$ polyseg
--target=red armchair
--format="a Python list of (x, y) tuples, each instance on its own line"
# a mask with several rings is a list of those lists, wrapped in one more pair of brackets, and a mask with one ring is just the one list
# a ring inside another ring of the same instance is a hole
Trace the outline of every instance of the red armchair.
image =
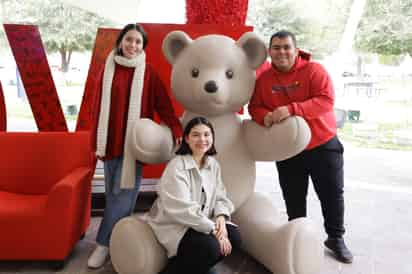
[(64, 261), (76, 243), (85, 233), (90, 221), (91, 189), (91, 184), (94, 168), (94, 157), (91, 151), (89, 132), (78, 132), (74, 133), (62, 132), (47, 132), (25, 133), (0, 132), (0, 260), (45, 260), (56, 261), (58, 266), (63, 266)]

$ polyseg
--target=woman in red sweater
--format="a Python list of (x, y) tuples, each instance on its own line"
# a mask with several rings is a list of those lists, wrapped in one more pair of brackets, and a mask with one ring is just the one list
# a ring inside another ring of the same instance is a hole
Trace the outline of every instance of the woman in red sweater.
[(107, 58), (98, 91), (96, 95), (95, 114), (96, 144), (96, 156), (104, 162), (106, 206), (103, 219), (100, 225), (96, 240), (97, 246), (89, 258), (88, 263), (89, 268), (98, 268), (103, 265), (109, 254), (109, 242), (112, 229), (118, 220), (133, 213), (140, 185), (142, 170), (142, 163), (136, 162), (128, 148), (134, 122), (141, 118), (148, 118), (153, 119), (155, 110), (159, 115), (162, 121), (171, 129), (175, 144), (180, 143), (182, 134), (182, 129), (179, 121), (174, 112), (171, 101), (159, 76), (151, 66), (146, 63), (144, 50), (147, 44), (147, 36), (143, 28), (137, 24), (128, 24), (119, 33), (114, 49)]

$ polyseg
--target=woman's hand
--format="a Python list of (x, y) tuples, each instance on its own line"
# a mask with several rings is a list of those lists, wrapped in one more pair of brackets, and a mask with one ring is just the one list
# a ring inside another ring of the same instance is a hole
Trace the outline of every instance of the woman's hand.
[(214, 229), (213, 234), (217, 240), (219, 244), (221, 254), (224, 256), (226, 256), (230, 254), (232, 250), (232, 246), (230, 242), (230, 241), (227, 236), (222, 236), (218, 237), (217, 234), (217, 230), (215, 230)]
[(227, 237), (223, 237), (219, 240), (218, 241), (220, 246), (221, 252), (221, 253), (223, 256), (227, 256), (230, 255), (231, 251), (232, 251), (232, 247), (230, 241)]
[(232, 248), (229, 238), (228, 240), (228, 235), (226, 227), (226, 221), (224, 216), (218, 216), (216, 219), (216, 228), (213, 233), (214, 237), (215, 236), (219, 243), (222, 255), (225, 256), (229, 255), (231, 252)]
[(222, 215), (221, 215), (216, 218), (216, 235), (217, 239), (220, 239), (222, 237), (228, 237), (228, 235), (226, 227), (226, 220), (224, 216)]
[(174, 140), (175, 147), (176, 146), (180, 146), (182, 142), (182, 137), (176, 137)]

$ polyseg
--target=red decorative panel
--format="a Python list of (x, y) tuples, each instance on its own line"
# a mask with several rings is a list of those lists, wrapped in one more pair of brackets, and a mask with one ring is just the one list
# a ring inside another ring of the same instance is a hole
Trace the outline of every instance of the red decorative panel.
[(0, 81), (0, 131), (6, 131), (7, 127), (7, 115), (6, 110), (5, 101), (3, 93), (3, 91), (2, 86)]
[(217, 0), (213, 1), (209, 0), (208, 1), (192, 0), (186, 0), (186, 15), (188, 24), (214, 24), (237, 25), (244, 25), (246, 20), (247, 13), (248, 7), (248, 0)]
[(92, 108), (94, 104), (94, 94), (97, 88), (98, 83), (100, 75), (104, 67), (106, 57), (114, 47), (114, 46), (119, 30), (115, 29), (100, 28), (97, 33), (91, 61), (85, 85), (85, 88), (79, 113), (76, 127), (76, 131), (81, 130), (89, 130), (91, 127), (91, 118), (93, 109)]
[[(142, 24), (148, 35), (148, 44), (146, 50), (146, 54), (147, 62), (151, 63), (156, 69), (167, 88), (170, 95), (170, 81), (171, 67), (164, 57), (161, 48), (164, 37), (170, 32), (176, 30), (180, 30), (184, 31), (194, 39), (200, 36), (210, 34), (221, 34), (229, 36), (236, 40), (245, 32), (254, 30), (252, 27), (242, 26), (238, 26), (197, 24), (192, 25), (166, 24)], [(96, 78), (103, 69), (106, 58), (114, 46), (115, 41), (119, 30), (102, 28), (98, 30), (95, 45), (93, 50), (92, 59), (87, 79), (82, 103), (77, 124), (77, 130), (86, 130), (90, 129), (91, 123), (91, 108), (94, 101), (94, 93), (96, 89), (97, 79)], [(144, 178), (159, 178), (163, 169), (164, 165), (149, 165), (144, 168)], [(180, 116), (183, 112), (183, 108), (172, 98), (172, 102), (176, 112)]]
[(67, 126), (48, 63), (39, 32), (37, 26), (27, 25), (4, 24), (4, 28), (7, 36), (28, 97), (37, 126), (40, 131), (67, 131)]

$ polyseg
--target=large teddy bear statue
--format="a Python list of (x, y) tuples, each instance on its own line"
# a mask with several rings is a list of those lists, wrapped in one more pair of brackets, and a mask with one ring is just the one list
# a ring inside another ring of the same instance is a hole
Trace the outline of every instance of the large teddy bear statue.
[[(310, 140), (310, 131), (305, 121), (299, 117), (291, 117), (269, 128), (264, 128), (250, 120), (242, 120), (237, 112), (248, 102), (252, 95), (255, 83), (255, 70), (265, 61), (267, 54), (265, 44), (253, 33), (246, 33), (237, 41), (223, 35), (209, 35), (193, 40), (185, 33), (180, 31), (173, 31), (167, 35), (163, 43), (164, 55), (172, 66), (171, 87), (175, 98), (186, 108), (182, 118), (183, 127), (194, 116), (203, 116), (208, 118), (214, 126), (217, 157), (222, 169), (222, 175), (228, 194), (237, 209), (232, 217), (233, 222), (239, 225), (244, 250), (275, 274), (309, 274), (319, 272), (323, 257), (323, 249), (318, 230), (307, 218), (301, 218), (288, 222), (283, 221), (270, 199), (265, 195), (255, 192), (256, 168), (256, 161), (270, 161), (286, 159), (302, 151)], [(120, 273), (157, 274), (165, 265), (167, 261), (165, 250), (157, 241), (150, 227), (140, 218), (133, 216), (122, 219), (116, 225), (111, 236), (110, 251), (113, 267)], [(173, 156), (173, 145), (170, 131), (165, 127), (160, 126), (147, 119), (140, 119), (135, 125), (130, 148), (137, 159), (149, 163), (165, 162)]]

